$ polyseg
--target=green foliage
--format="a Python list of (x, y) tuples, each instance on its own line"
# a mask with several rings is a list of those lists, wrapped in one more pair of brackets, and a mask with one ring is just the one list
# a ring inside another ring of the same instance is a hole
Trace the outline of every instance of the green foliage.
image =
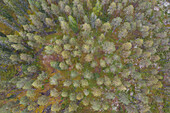
[(63, 97), (67, 97), (68, 96), (68, 92), (64, 91), (62, 91), (61, 96)]
[(103, 14), (101, 13), (102, 5), (99, 0), (97, 0), (97, 1), (94, 8), (93, 7), (93, 11), (97, 16)]
[(16, 50), (22, 50), (23, 51), (27, 49), (21, 44), (12, 44), (11, 47), (12, 47)]
[(19, 79), (21, 80), (16, 83), (16, 87), (20, 89), (21, 88), (26, 84), (24, 83), (28, 80), (25, 78), (21, 78), (23, 79)]
[(35, 80), (32, 84), (32, 86), (34, 86), (36, 88), (42, 88), (43, 84), (43, 82), (39, 80)]
[(57, 75), (53, 75), (55, 76), (50, 77), (50, 84), (53, 85), (58, 85), (58, 81), (57, 81), (59, 77)]
[(58, 97), (60, 95), (58, 91), (54, 88), (55, 89), (50, 90), (50, 95), (53, 97)]
[(30, 66), (27, 68), (28, 72), (35, 73), (37, 71), (37, 67), (34, 65), (32, 66)]
[(110, 31), (112, 27), (109, 22), (104, 23), (101, 27), (101, 30), (105, 32), (105, 33), (109, 31), (109, 29)]
[(51, 106), (51, 111), (57, 112), (61, 110), (61, 105), (58, 104), (60, 103), (56, 103)]
[(29, 99), (25, 96), (20, 99), (20, 104), (24, 105), (24, 106), (28, 105), (29, 101)]
[(28, 110), (31, 111), (36, 109), (37, 105), (34, 101), (33, 103), (32, 103), (28, 106)]
[(78, 106), (74, 101), (73, 103), (70, 103), (69, 106), (68, 110), (69, 108), (69, 112), (72, 112), (77, 110)]
[(112, 54), (115, 50), (115, 46), (113, 42), (106, 41), (105, 43), (104, 41), (104, 44), (102, 46), (105, 53)]
[(28, 90), (26, 94), (27, 97), (34, 97), (35, 95), (35, 91), (33, 90)]
[(83, 93), (79, 93), (76, 95), (76, 99), (79, 100), (83, 99), (84, 96)]
[(48, 97), (44, 95), (43, 95), (39, 97), (37, 102), (38, 104), (43, 106), (48, 104), (49, 97)]
[(110, 5), (108, 11), (107, 9), (108, 13), (109, 14), (111, 14), (109, 15), (113, 14), (113, 13), (116, 9), (116, 3), (114, 2), (113, 1)]
[(26, 81), (25, 86), (24, 84), (23, 89), (31, 89), (32, 87), (33, 80), (28, 80), (30, 81)]
[(77, 22), (75, 20), (70, 14), (68, 18), (69, 20), (69, 24), (71, 29), (76, 33), (77, 33), (79, 29), (78, 28)]
[(26, 53), (21, 53), (20, 55), (20, 59), (27, 62), (33, 62), (34, 60), (31, 55), (25, 54)]
[(81, 112), (87, 112), (91, 113), (96, 112), (108, 113), (112, 112), (133, 113), (142, 112), (140, 113), (153, 112), (168, 112), (165, 107), (169, 104), (167, 95), (169, 91), (167, 86), (169, 81), (169, 62), (169, 48), (168, 9), (168, 5), (162, 0), (158, 1), (154, 0), (148, 0), (146, 1), (138, 0), (73, 0), (4, 0), (0, 2), (0, 17), (1, 35), (5, 36), (0, 38), (0, 93), (2, 97), (0, 97), (0, 112), (4, 113), (8, 113), (50, 112), (62, 112), (66, 113)]
[(51, 10), (53, 14), (57, 16), (59, 12), (59, 7), (56, 5), (52, 3), (51, 6)]
[(45, 46), (45, 52), (48, 54), (53, 54), (54, 52), (54, 51), (51, 45), (47, 46)]
[(127, 95), (125, 93), (121, 93), (119, 94), (120, 98), (119, 98), (122, 103), (126, 105), (128, 105), (130, 102), (130, 100), (129, 100)]
[(100, 103), (97, 99), (97, 101), (93, 101), (91, 102), (92, 106), (92, 109), (95, 111), (99, 111), (99, 110), (101, 107), (101, 101)]
[(71, 71), (70, 77), (71, 76), (72, 78), (76, 78), (74, 77), (78, 76), (78, 73), (75, 71)]
[(46, 74), (43, 70), (42, 73), (41, 72), (37, 78), (39, 80), (43, 80), (48, 78), (47, 72)]
[(51, 61), (50, 63), (51, 67), (56, 68), (54, 69), (59, 69), (60, 71), (59, 62)]
[(56, 26), (55, 25), (54, 21), (50, 18), (46, 18), (45, 21), (46, 21), (46, 25), (50, 27)]

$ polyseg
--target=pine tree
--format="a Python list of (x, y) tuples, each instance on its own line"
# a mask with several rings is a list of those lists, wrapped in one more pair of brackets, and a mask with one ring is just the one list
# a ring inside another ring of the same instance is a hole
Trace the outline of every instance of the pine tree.
[(108, 11), (107, 9), (108, 13), (108, 14), (112, 15), (113, 13), (116, 9), (116, 3), (114, 2), (113, 1), (110, 5)]
[(97, 17), (93, 11), (91, 14), (91, 25), (93, 29), (95, 26), (95, 22), (97, 18)]
[(44, 95), (43, 95), (39, 97), (37, 102), (38, 104), (43, 106), (46, 105), (47, 105), (49, 99), (50, 98)]
[(58, 16), (59, 12), (59, 7), (56, 5), (52, 3), (51, 6), (51, 10), (54, 15)]
[(97, 1), (94, 8), (93, 9), (94, 14), (98, 16), (99, 15), (101, 15), (101, 12), (100, 12), (102, 8), (102, 5), (99, 0), (97, 0)]
[(73, 17), (71, 16), (67, 17), (69, 18), (69, 25), (72, 30), (76, 33), (78, 32), (78, 27), (77, 23)]

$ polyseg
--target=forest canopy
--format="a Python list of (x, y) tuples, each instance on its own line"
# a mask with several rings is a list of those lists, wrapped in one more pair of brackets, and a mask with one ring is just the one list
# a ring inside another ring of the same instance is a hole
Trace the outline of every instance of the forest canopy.
[(165, 0), (1, 0), (0, 3), (0, 113), (169, 113), (169, 87), (170, 63), (169, 38), (170, 34), (169, 29), (169, 16), (170, 12), (169, 7), (169, 1)]

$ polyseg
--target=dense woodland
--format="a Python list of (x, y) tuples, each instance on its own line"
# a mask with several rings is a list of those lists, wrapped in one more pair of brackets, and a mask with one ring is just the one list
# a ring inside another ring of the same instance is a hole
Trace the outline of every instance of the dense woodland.
[(170, 63), (169, 38), (170, 34), (169, 30), (170, 24), (169, 17), (170, 11), (169, 6), (169, 2), (165, 0), (0, 0), (0, 113), (170, 113), (169, 104)]

